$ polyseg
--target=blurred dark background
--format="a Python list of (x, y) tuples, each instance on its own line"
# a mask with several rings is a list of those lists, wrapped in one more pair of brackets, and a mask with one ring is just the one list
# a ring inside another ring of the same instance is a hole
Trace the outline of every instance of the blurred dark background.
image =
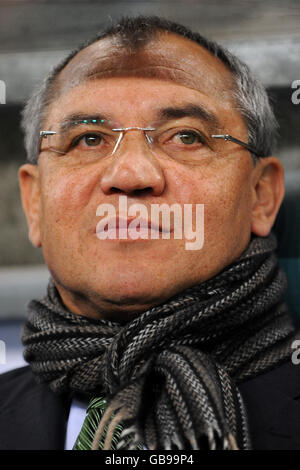
[[(245, 61), (266, 86), (274, 107), (280, 126), (278, 153), (287, 173), (300, 172), (300, 106), (292, 103), (292, 82), (300, 78), (300, 0), (294, 0), (226, 0), (139, 0), (82, 1), (78, 0), (0, 0), (0, 79), (6, 84), (6, 104), (0, 104), (0, 166), (1, 172), (0, 195), (0, 319), (17, 319), (23, 316), (25, 300), (44, 291), (48, 275), (44, 267), (40, 251), (31, 247), (27, 239), (27, 228), (20, 204), (17, 177), (18, 166), (26, 159), (19, 127), (20, 112), (26, 100), (50, 69), (54, 65), (72, 49), (95, 33), (125, 15), (149, 14), (162, 16), (181, 23), (224, 45)], [(8, 328), (6, 335), (10, 335), (9, 324), (2, 323), (2, 328)], [(20, 328), (17, 320), (15, 327)]]

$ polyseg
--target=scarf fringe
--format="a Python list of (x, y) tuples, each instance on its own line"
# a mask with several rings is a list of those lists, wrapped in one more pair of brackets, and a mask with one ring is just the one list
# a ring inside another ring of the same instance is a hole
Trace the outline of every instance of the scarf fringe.
[[(114, 403), (113, 401), (107, 408), (100, 422), (95, 434), (92, 445), (91, 450), (98, 450), (99, 448), (99, 444), (103, 436), (105, 426), (108, 424), (112, 417), (113, 413), (120, 409), (121, 405), (118, 403)], [(118, 423), (123, 419), (123, 413), (120, 417), (118, 413), (115, 417), (118, 417), (118, 421), (113, 419), (114, 427), (113, 425), (113, 430), (109, 427), (109, 439), (111, 440), (113, 432)], [(107, 437), (108, 432), (105, 436)]]

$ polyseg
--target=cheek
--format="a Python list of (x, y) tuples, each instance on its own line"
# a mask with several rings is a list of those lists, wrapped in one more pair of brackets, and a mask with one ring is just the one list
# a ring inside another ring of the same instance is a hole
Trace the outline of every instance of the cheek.
[(234, 171), (230, 171), (224, 172), (223, 177), (214, 180), (209, 190), (206, 207), (206, 240), (212, 240), (225, 249), (230, 253), (230, 250), (239, 252), (244, 249), (249, 240), (251, 229), (251, 189), (249, 173), (243, 169), (235, 168)]
[(249, 230), (251, 222), (251, 194), (250, 175), (251, 169), (249, 165), (243, 165), (237, 166), (236, 161), (231, 165), (223, 166), (223, 168), (216, 168), (206, 169), (197, 167), (191, 168), (169, 169), (169, 179), (173, 181), (169, 190), (172, 202), (179, 202), (181, 205), (190, 203), (195, 204), (204, 204), (205, 228), (205, 236), (215, 239), (217, 238), (212, 234), (220, 233), (220, 239), (223, 235), (231, 236), (235, 229), (237, 237), (242, 229)]
[(95, 183), (95, 178), (92, 178), (87, 175), (85, 169), (75, 169), (69, 170), (57, 168), (44, 172), (47, 176), (42, 179), (42, 194), (40, 210), (42, 225), (48, 229), (51, 223), (51, 230), (68, 225), (68, 228), (75, 228), (77, 222), (81, 220), (86, 213), (86, 207), (88, 206)]

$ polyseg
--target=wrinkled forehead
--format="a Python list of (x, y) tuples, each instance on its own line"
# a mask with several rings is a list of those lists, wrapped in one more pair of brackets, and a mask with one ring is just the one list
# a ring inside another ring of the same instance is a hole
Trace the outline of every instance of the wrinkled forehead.
[(154, 39), (138, 48), (125, 47), (116, 37), (104, 38), (80, 51), (68, 64), (59, 75), (56, 82), (56, 90), (60, 95), (88, 80), (94, 78), (125, 77), (131, 76), (160, 79), (173, 82), (201, 92), (224, 101), (232, 102), (233, 78), (231, 73), (223, 63), (203, 47), (192, 41), (174, 34), (161, 33)]

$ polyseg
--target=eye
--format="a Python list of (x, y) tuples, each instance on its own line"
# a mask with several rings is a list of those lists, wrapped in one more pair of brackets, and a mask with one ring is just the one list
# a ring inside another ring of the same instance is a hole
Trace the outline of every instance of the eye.
[(103, 142), (103, 138), (101, 134), (95, 133), (86, 133), (86, 134), (76, 137), (73, 141), (71, 146), (74, 147), (79, 145), (79, 144), (90, 147), (94, 147), (99, 145)]
[(97, 134), (86, 134), (80, 139), (88, 146), (95, 146), (99, 145), (102, 141), (103, 139), (101, 135)]
[(204, 140), (201, 135), (194, 131), (188, 130), (183, 130), (174, 135), (174, 139), (176, 143), (181, 143), (185, 145), (191, 145), (199, 143), (204, 143)]

